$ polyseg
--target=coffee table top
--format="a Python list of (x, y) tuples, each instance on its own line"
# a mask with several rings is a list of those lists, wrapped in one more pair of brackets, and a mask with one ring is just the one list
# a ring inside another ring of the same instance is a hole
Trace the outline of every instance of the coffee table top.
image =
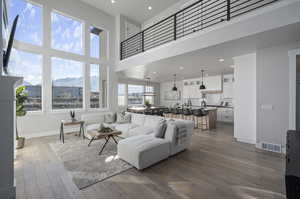
[(114, 130), (110, 132), (100, 132), (97, 130), (91, 130), (86, 133), (88, 134), (92, 137), (96, 137), (97, 139), (101, 139), (111, 136), (118, 136), (122, 134), (122, 132), (117, 130)]

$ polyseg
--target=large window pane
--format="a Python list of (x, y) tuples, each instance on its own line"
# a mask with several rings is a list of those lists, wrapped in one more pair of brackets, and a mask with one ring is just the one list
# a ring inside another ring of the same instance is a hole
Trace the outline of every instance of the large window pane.
[(143, 100), (144, 86), (142, 85), (128, 85), (128, 104), (131, 105), (139, 105), (143, 104)]
[[(152, 106), (154, 103), (154, 96), (145, 96), (145, 101), (148, 101)], [(145, 92), (148, 93), (154, 93), (154, 87), (152, 86), (145, 86)]]
[(52, 58), (52, 98), (52, 109), (70, 109), (83, 108), (83, 63), (77, 61), (69, 60), (58, 58)]
[(79, 54), (83, 54), (83, 23), (77, 20), (62, 15), (57, 13), (58, 12), (52, 12), (51, 15), (51, 42), (52, 48), (68, 52)]
[(96, 58), (100, 58), (100, 34), (102, 31), (102, 30), (95, 27), (92, 27), (91, 25), (90, 30), (90, 56)]
[(121, 106), (125, 106), (126, 104), (125, 98), (126, 88), (126, 84), (118, 84), (118, 105)]
[(42, 43), (42, 9), (39, 5), (33, 4), (23, 0), (10, 0), (9, 3), (9, 22), (10, 26), (12, 25), (13, 21), (17, 14), (21, 15), (20, 16), (18, 23), (18, 25), (16, 31), (15, 39), (24, 42), (36, 45), (41, 45)]
[(22, 51), (18, 51), (14, 48), (12, 51), (9, 67), (11, 75), (13, 75), (20, 76), (24, 78), (23, 85), (27, 86), (26, 87), (26, 91), (28, 94), (28, 99), (25, 103), (25, 110), (30, 111), (37, 111), (42, 109), (41, 99), (42, 93), (41, 87), (42, 81), (42, 56), (38, 54), (35, 54)]
[(93, 108), (100, 108), (100, 73), (100, 66), (97, 64), (91, 64), (90, 67), (90, 107)]

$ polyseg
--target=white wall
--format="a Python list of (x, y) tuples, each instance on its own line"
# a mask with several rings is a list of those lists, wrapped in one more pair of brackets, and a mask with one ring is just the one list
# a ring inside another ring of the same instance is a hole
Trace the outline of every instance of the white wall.
[(173, 87), (174, 83), (173, 81), (171, 82), (166, 82), (160, 83), (160, 105), (169, 107), (175, 105), (177, 103), (182, 104), (183, 100), (182, 96), (183, 88), (183, 81), (176, 81), (176, 85), (179, 92), (180, 90), (181, 94), (181, 99), (179, 100), (165, 100), (164, 95), (165, 92), (167, 91), (171, 91)]
[(157, 23), (165, 18), (170, 16), (178, 11), (182, 9), (182, 7), (190, 2), (194, 2), (197, 0), (180, 0), (180, 1), (174, 4), (163, 11), (157, 15), (146, 21), (142, 24), (142, 28), (144, 29), (148, 27)]
[[(88, 31), (90, 25), (92, 25), (103, 29), (108, 32), (108, 54), (107, 58), (100, 60), (94, 60), (102, 66), (109, 67), (108, 83), (109, 109), (115, 109), (117, 104), (116, 91), (116, 86), (117, 79), (114, 71), (115, 63), (115, 27), (115, 18), (80, 1), (66, 0), (31, 0), (34, 2), (43, 5), (43, 23), (45, 27), (45, 30), (51, 30), (50, 15), (51, 10), (57, 10), (67, 15), (69, 15), (85, 21), (85, 31)], [(50, 48), (51, 43), (48, 39), (51, 32), (49, 31), (44, 31), (43, 36), (45, 39), (43, 47), (38, 49), (32, 48), (33, 52), (38, 51), (42, 52), (44, 56), (43, 59), (43, 103), (43, 111), (38, 113), (29, 113), (24, 117), (18, 119), (18, 124), (20, 135), (27, 137), (43, 136), (58, 133), (59, 124), (61, 119), (69, 119), (69, 111), (64, 110), (56, 112), (52, 111), (50, 106), (51, 104), (51, 83), (50, 56), (58, 56), (62, 54)], [(86, 55), (82, 57), (75, 55), (64, 54), (71, 59), (79, 60), (83, 59), (86, 63), (93, 61), (89, 58), (87, 50), (85, 50)], [(77, 113), (79, 119), (81, 114), (94, 111), (85, 109)], [(89, 34), (85, 38), (85, 43), (86, 47), (89, 45), (88, 40)], [(19, 45), (19, 49), (26, 48), (26, 45)], [(86, 74), (89, 71), (85, 71)]]
[(254, 144), (256, 143), (256, 55), (254, 52), (253, 54), (249, 54), (233, 58), (235, 67), (234, 74), (235, 77), (234, 90), (234, 136), (238, 141), (243, 142)]
[[(262, 142), (273, 143), (282, 145), (283, 151), (286, 143), (286, 133), (289, 128), (289, 60), (288, 51), (295, 49), (300, 47), (300, 42), (297, 43), (289, 44), (282, 46), (277, 46), (270, 48), (259, 50), (257, 52), (257, 140), (259, 148)], [(263, 108), (267, 106), (267, 108)]]

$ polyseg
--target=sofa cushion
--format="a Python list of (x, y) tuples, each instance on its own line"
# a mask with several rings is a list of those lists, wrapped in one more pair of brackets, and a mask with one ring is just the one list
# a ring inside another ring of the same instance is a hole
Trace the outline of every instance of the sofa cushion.
[(110, 124), (115, 122), (116, 120), (116, 114), (114, 113), (108, 113), (104, 115), (104, 122)]
[(117, 113), (117, 118), (116, 123), (121, 124), (130, 123), (131, 119), (131, 115), (126, 113)]
[(168, 157), (170, 153), (170, 143), (163, 139), (156, 138), (150, 135), (139, 135), (141, 136), (136, 136), (132, 137), (119, 141), (118, 148), (118, 156), (122, 159), (134, 166), (138, 169), (143, 169), (152, 165), (164, 159), (168, 158)]
[(161, 123), (155, 127), (154, 132), (155, 137), (160, 138), (164, 138), (167, 127), (167, 122), (165, 121)]
[(136, 124), (140, 126), (143, 126), (145, 122), (145, 115), (139, 114), (130, 114), (131, 116), (131, 123)]
[(148, 135), (154, 133), (154, 129), (153, 127), (139, 126), (134, 128), (133, 128), (129, 130), (129, 134), (130, 138), (131, 136), (144, 135)]
[(165, 120), (164, 118), (155, 116), (146, 116), (145, 119), (144, 126), (155, 127), (158, 125), (161, 125)]

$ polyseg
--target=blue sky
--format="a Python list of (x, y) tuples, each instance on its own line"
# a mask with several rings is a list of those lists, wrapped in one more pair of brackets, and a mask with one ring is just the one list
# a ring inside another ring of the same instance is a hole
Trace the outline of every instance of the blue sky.
[[(11, 25), (16, 15), (19, 14), (20, 16), (15, 37), (16, 40), (35, 45), (43, 45), (43, 26), (42, 21), (43, 11), (42, 6), (30, 3), (23, 0), (9, 0), (9, 24)], [(52, 48), (78, 54), (84, 54), (83, 43), (83, 22), (74, 18), (68, 17), (56, 12), (51, 12), (51, 44)], [(9, 69), (12, 74), (20, 76), (24, 76), (24, 80), (34, 85), (41, 83), (43, 62), (42, 61), (42, 55), (34, 54), (13, 49)], [(76, 61), (52, 58), (52, 77), (55, 79), (73, 77), (82, 77), (84, 64)], [(99, 50), (100, 37), (91, 33), (90, 37), (91, 41), (91, 50), (90, 55), (97, 58), (99, 54)]]

